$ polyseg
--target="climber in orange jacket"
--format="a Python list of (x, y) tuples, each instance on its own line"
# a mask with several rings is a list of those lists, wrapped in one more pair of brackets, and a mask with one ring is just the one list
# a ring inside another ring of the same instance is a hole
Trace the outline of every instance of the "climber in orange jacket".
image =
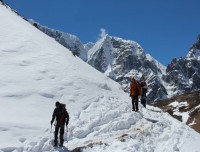
[(132, 99), (132, 111), (136, 111), (137, 113), (138, 109), (138, 96), (139, 96), (141, 91), (140, 87), (138, 83), (132, 75), (131, 77), (130, 92), (130, 96)]

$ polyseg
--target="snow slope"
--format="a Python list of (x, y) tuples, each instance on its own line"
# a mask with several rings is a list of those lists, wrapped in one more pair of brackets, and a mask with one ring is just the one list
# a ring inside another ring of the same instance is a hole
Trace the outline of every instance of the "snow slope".
[[(168, 152), (179, 151), (183, 152), (192, 151), (199, 151), (198, 141), (200, 140), (200, 135), (185, 125), (172, 118), (158, 109), (148, 106), (148, 109), (143, 109), (140, 105), (140, 113), (131, 112), (131, 105), (129, 96), (121, 90), (121, 86), (87, 64), (79, 58), (73, 56), (69, 51), (54, 40), (38, 30), (9, 9), (0, 4), (0, 18), (1, 22), (0, 27), (0, 105), (0, 152), (36, 152), (59, 151), (66, 151), (74, 149), (78, 147), (86, 146), (90, 143), (96, 143), (101, 142), (104, 144), (98, 145), (94, 145), (93, 148), (88, 147), (84, 151), (120, 151), (128, 152), (133, 151), (146, 152), (153, 151), (158, 152), (163, 151)], [(59, 100), (67, 105), (67, 108), (70, 115), (70, 121), (68, 129), (68, 134), (65, 133), (65, 148), (61, 149), (54, 149), (50, 144), (53, 134), (53, 130), (51, 131), (50, 122), (55, 102)]]

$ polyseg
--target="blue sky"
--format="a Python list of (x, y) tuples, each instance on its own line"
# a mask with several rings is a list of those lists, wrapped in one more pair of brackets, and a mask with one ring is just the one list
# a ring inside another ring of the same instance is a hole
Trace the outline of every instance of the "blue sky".
[(105, 29), (108, 35), (120, 37), (124, 39), (133, 40), (139, 43), (144, 49), (148, 53), (160, 62), (165, 65), (171, 62), (172, 58), (177, 58), (186, 56), (191, 46), (196, 40), (197, 35), (200, 34), (200, 21), (199, 17), (200, 11), (200, 0), (3, 0), (8, 4), (26, 18), (33, 19), (43, 25), (69, 33), (78, 36), (83, 43), (91, 42), (96, 42), (101, 34), (101, 29)]

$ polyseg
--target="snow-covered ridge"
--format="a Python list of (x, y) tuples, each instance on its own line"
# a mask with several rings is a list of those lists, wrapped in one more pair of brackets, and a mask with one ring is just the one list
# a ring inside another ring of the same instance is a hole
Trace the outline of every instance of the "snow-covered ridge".
[(64, 32), (57, 30), (49, 28), (45, 26), (43, 26), (31, 19), (29, 20), (27, 20), (37, 28), (46, 34), (53, 38), (59, 43), (69, 49), (74, 54), (78, 56), (85, 61), (87, 60), (87, 49), (86, 51), (85, 47), (77, 36)]

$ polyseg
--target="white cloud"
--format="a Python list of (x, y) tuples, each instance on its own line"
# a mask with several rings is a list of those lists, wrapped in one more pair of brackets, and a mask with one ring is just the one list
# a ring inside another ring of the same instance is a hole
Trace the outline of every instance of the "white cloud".
[(103, 28), (101, 28), (100, 31), (99, 38), (102, 38), (107, 34), (105, 29)]

